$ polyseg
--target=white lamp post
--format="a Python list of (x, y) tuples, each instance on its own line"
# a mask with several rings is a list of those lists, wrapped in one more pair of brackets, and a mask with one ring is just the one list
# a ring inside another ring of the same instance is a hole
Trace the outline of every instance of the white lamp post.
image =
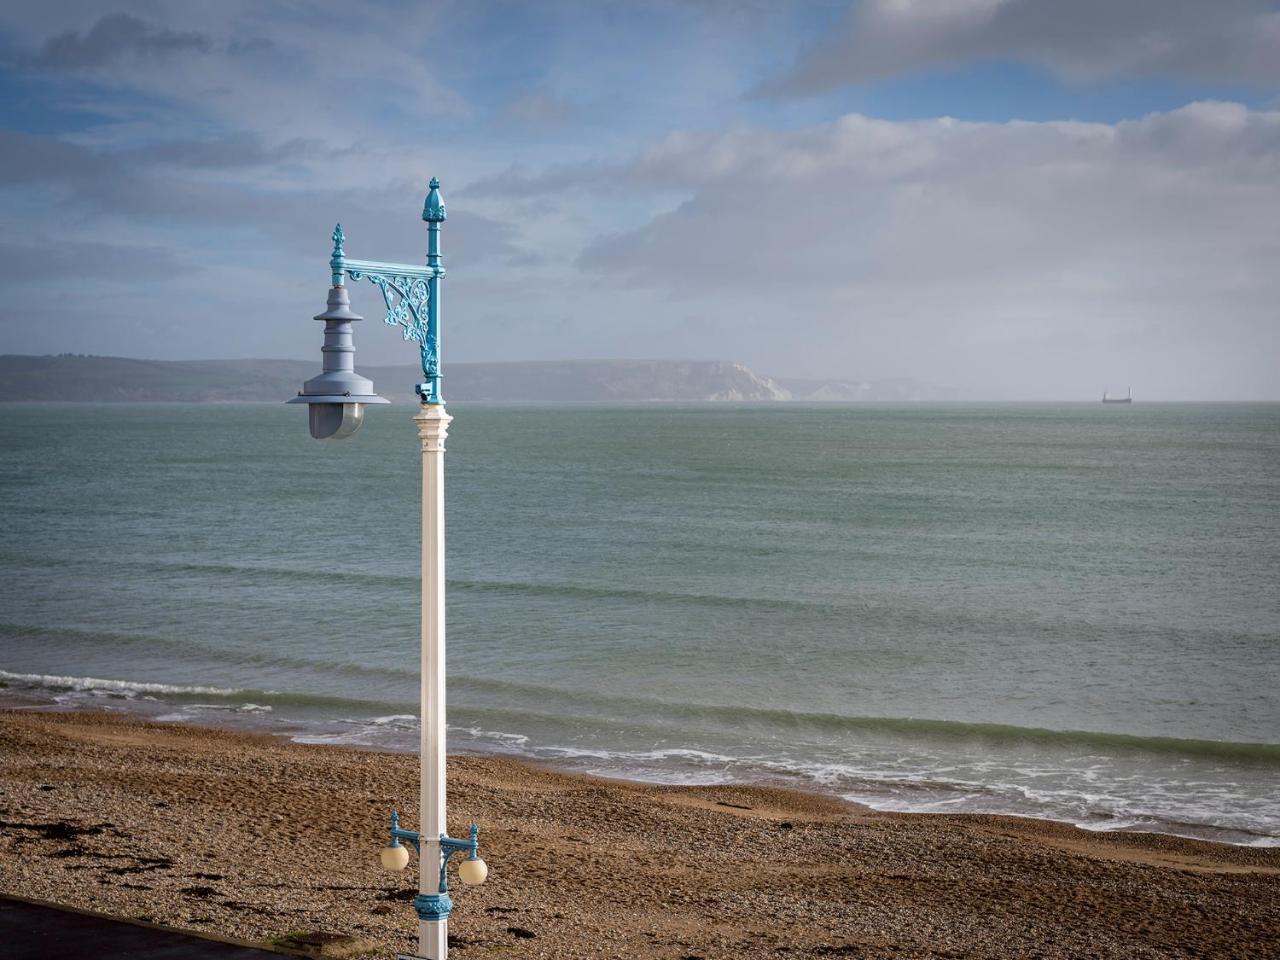
[(447, 837), (446, 794), (444, 442), (450, 421), (440, 390), (439, 347), (440, 281), (445, 275), (440, 252), (440, 224), (447, 218), (436, 178), (432, 178), (422, 216), (429, 228), (428, 257), (424, 266), (347, 259), (341, 226), (335, 227), (331, 261), (332, 283), (326, 312), (315, 318), (326, 322), (323, 373), (307, 381), (302, 392), (287, 402), (308, 404), (310, 433), (317, 438), (341, 438), (353, 434), (363, 422), (364, 404), (388, 402), (373, 393), (373, 384), (353, 371), (352, 322), (363, 319), (351, 311), (344, 278), (368, 279), (380, 288), (387, 306), (386, 324), (403, 327), (403, 338), (419, 343), (424, 381), (415, 387), (422, 406), (415, 417), (422, 455), (420, 831), (401, 830), (397, 812), (391, 814), (390, 845), (381, 851), (382, 866), (394, 870), (404, 869), (410, 857), (401, 840), (409, 841), (420, 854), (419, 894), (413, 902), (419, 918), (419, 960), (446, 960), (447, 930), (452, 901), (448, 894), (447, 865), (453, 853), (467, 852), (458, 872), (464, 884), (484, 883), (488, 868), (478, 856), (478, 827), (472, 823), (469, 840)]

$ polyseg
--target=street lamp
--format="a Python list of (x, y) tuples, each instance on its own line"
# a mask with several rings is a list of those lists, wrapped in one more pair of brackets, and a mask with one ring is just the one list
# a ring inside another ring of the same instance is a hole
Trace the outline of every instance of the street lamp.
[[(390, 402), (373, 393), (373, 382), (354, 373), (352, 334), (352, 322), (364, 319), (351, 310), (349, 294), (345, 286), (337, 285), (330, 289), (326, 311), (313, 319), (325, 321), (322, 373), (305, 382), (303, 389), (287, 403), (308, 403), (310, 433), (316, 439), (340, 439), (351, 435), (362, 425), (364, 404), (384, 404)], [(342, 241), (340, 224), (334, 232), (335, 245)]]
[(478, 855), (478, 827), (472, 823), (469, 840), (461, 840), (447, 836), (445, 773), (445, 612), (443, 476), (444, 441), (452, 418), (446, 413), (440, 389), (439, 339), (440, 283), (445, 274), (440, 255), (440, 224), (447, 218), (437, 179), (432, 177), (422, 216), (428, 225), (428, 252), (425, 266), (348, 259), (341, 224), (334, 228), (331, 261), (332, 282), (326, 311), (314, 319), (325, 321), (322, 373), (310, 379), (289, 403), (308, 404), (310, 434), (317, 439), (339, 439), (353, 434), (362, 423), (365, 405), (389, 402), (373, 393), (372, 381), (355, 374), (352, 323), (363, 318), (352, 312), (345, 279), (368, 279), (381, 290), (386, 306), (385, 324), (403, 328), (403, 339), (418, 343), (424, 380), (414, 388), (422, 403), (415, 417), (422, 454), (421, 724), (420, 729), (420, 831), (401, 830), (397, 812), (391, 812), (390, 845), (382, 850), (381, 863), (389, 869), (404, 869), (409, 855), (401, 840), (409, 841), (420, 854), (419, 893), (413, 903), (419, 918), (419, 960), (445, 960), (447, 953), (447, 921), (452, 905), (447, 886), (447, 865), (453, 853), (468, 853), (458, 870), (464, 884), (483, 883), (488, 869)]
[[(473, 823), (470, 827), (470, 839), (463, 840), (441, 836), (442, 860), (440, 865), (439, 886), (441, 894), (447, 894), (447, 867), (449, 858), (456, 852), (467, 852), (467, 857), (459, 866), (459, 877), (465, 885), (480, 885), (487, 879), (487, 864), (478, 855), (478, 826)], [(407, 848), (399, 842), (407, 839), (420, 854), (420, 833), (400, 828), (398, 813), (393, 810), (391, 815), (390, 842), (380, 853), (380, 859), (384, 868), (395, 871), (404, 869), (409, 860)]]

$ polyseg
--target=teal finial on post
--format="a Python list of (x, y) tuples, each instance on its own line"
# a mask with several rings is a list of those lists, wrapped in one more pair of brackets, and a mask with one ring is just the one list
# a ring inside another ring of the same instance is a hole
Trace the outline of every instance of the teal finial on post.
[(423, 209), (422, 220), (429, 222), (441, 222), (447, 219), (446, 210), (439, 193), (440, 181), (434, 176), (430, 181), (428, 194)]
[(343, 286), (343, 279), (345, 263), (344, 241), (345, 237), (340, 223), (337, 223), (332, 234), (333, 248), (330, 264), (332, 273), (332, 284), (334, 288)]

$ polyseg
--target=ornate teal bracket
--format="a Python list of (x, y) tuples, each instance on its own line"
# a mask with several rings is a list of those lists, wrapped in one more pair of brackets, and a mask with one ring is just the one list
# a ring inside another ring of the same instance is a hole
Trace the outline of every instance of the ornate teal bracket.
[(345, 239), (341, 224), (336, 225), (332, 235), (333, 247), (330, 263), (333, 287), (344, 286), (345, 276), (355, 280), (367, 279), (378, 287), (382, 294), (386, 308), (384, 324), (403, 328), (402, 339), (419, 344), (421, 365), (425, 382), (417, 385), (416, 391), (425, 404), (444, 404), (440, 389), (439, 322), (439, 282), (446, 274), (440, 258), (439, 224), (447, 218), (439, 192), (439, 180), (432, 178), (422, 217), (430, 225), (427, 264), (423, 266), (347, 258), (344, 247)]
[[(414, 901), (414, 906), (423, 921), (446, 919), (453, 905), (448, 893), (447, 869), (450, 858), (456, 853), (466, 851), (468, 860), (478, 860), (478, 825), (473, 822), (470, 826), (470, 838), (465, 840), (453, 838), (441, 833), (439, 838), (441, 861), (439, 869), (439, 894), (419, 894)], [(408, 841), (421, 857), (421, 837), (419, 832), (400, 828), (398, 812), (393, 810), (391, 814), (390, 847), (400, 846), (400, 840)]]

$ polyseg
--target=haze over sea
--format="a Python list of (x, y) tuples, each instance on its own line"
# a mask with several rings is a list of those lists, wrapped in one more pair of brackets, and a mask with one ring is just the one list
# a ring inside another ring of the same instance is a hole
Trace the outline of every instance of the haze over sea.
[[(599, 773), (683, 782), (769, 780), (823, 789), (888, 810), (1011, 812), (1061, 819), (1098, 829), (1154, 829), (1239, 843), (1280, 845), (1280, 405), (1163, 404), (1105, 407), (1097, 403), (1049, 405), (761, 405), (503, 406), (455, 403), (447, 464), (450, 750), (516, 754)], [(419, 465), (409, 408), (376, 409), (353, 440), (312, 442), (300, 411), (280, 405), (8, 405), (0, 422), (0, 680), (10, 701), (33, 696), (190, 722), (246, 723), (307, 741), (416, 749)]]

